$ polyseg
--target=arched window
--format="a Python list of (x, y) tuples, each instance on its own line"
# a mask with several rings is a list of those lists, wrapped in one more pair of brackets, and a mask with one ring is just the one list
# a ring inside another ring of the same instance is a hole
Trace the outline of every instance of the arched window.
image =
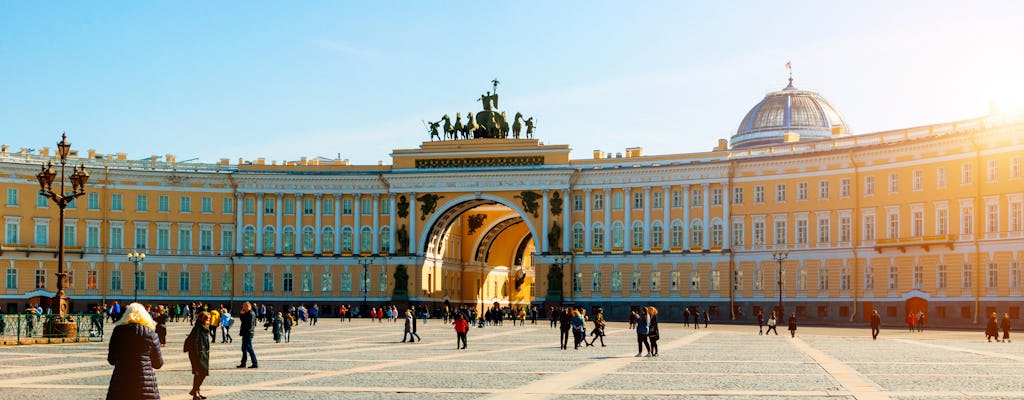
[(295, 253), (295, 229), (291, 226), (286, 226), (283, 230), (282, 246), (284, 253)]
[(700, 220), (695, 220), (691, 222), (690, 249), (703, 249), (703, 233), (704, 229)]
[(367, 226), (363, 226), (360, 232), (360, 253), (372, 253), (372, 240), (373, 236), (371, 228)]
[(352, 228), (346, 225), (341, 232), (341, 251), (344, 253), (353, 253), (353, 237)]
[(683, 224), (680, 220), (676, 220), (672, 222), (671, 229), (671, 238), (670, 247), (677, 249), (682, 248), (683, 232)]
[(266, 226), (263, 230), (263, 249), (264, 253), (275, 253), (275, 245), (276, 239), (275, 232), (274, 228), (270, 226)]
[(243, 231), (243, 251), (249, 252), (253, 252), (255, 248), (255, 237), (256, 231), (253, 226), (246, 226)]
[(720, 249), (722, 248), (723, 238), (723, 226), (720, 220), (715, 219), (712, 223), (711, 232), (711, 247)]
[(663, 236), (664, 234), (662, 225), (660, 221), (656, 221), (652, 223), (652, 237), (651, 235), (652, 250), (661, 250), (663, 247)]
[(603, 224), (599, 223), (595, 223), (592, 227), (592, 249), (595, 251), (602, 250), (604, 247), (604, 229)]
[(624, 244), (624, 228), (622, 222), (617, 221), (612, 224), (612, 249), (619, 249), (623, 248)]
[(333, 252), (334, 248), (334, 239), (333, 235), (334, 233), (332, 227), (328, 226), (323, 228), (321, 240), (322, 252)]
[(314, 250), (314, 242), (315, 238), (314, 231), (313, 227), (309, 226), (303, 227), (302, 245), (302, 249), (303, 253), (312, 253)]
[(631, 233), (632, 249), (635, 251), (640, 251), (643, 249), (644, 235), (644, 229), (642, 221), (635, 221), (632, 225)]
[(390, 227), (382, 227), (380, 231), (380, 241), (381, 247), (380, 251), (383, 253), (392, 253), (391, 248)]
[(582, 223), (577, 223), (573, 225), (572, 232), (572, 246), (574, 250), (582, 250), (584, 246), (584, 227)]

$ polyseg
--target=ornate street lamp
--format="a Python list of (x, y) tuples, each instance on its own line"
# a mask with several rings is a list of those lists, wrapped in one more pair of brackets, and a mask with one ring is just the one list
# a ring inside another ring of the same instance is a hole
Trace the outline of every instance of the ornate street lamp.
[(127, 256), (130, 262), (134, 263), (135, 267), (134, 277), (133, 281), (134, 289), (134, 298), (133, 302), (137, 302), (138, 296), (139, 283), (140, 271), (140, 263), (143, 262), (146, 256), (144, 253), (129, 253)]
[[(564, 266), (571, 262), (571, 255), (557, 255), (553, 257), (551, 266), (553, 273), (549, 273), (548, 292), (548, 301), (554, 301), (556, 297), (559, 304), (564, 304), (564, 294), (562, 288), (563, 286)], [(575, 289), (575, 274), (573, 274), (570, 281), (573, 287), (570, 288), (570, 297)], [(557, 279), (549, 279), (554, 276)], [(557, 289), (555, 285), (557, 282)]]
[(357, 258), (357, 262), (362, 265), (363, 269), (362, 282), (362, 291), (364, 299), (361, 309), (361, 314), (365, 313), (368, 304), (367, 300), (369, 279), (368, 278), (368, 265), (372, 264), (374, 260), (374, 256), (360, 256)]
[(779, 251), (772, 251), (772, 257), (778, 264), (778, 288), (779, 296), (778, 313), (777, 318), (781, 320), (784, 316), (782, 302), (782, 287), (783, 279), (782, 268), (783, 262), (788, 256), (788, 251), (784, 250)]
[(53, 305), (57, 311), (58, 317), (49, 321), (47, 328), (47, 335), (74, 337), (77, 332), (77, 326), (73, 319), (68, 317), (70, 301), (64, 291), (64, 284), (67, 274), (64, 270), (64, 216), (65, 208), (76, 198), (86, 193), (84, 188), (90, 177), (83, 164), (79, 167), (73, 167), (73, 173), (69, 178), (72, 185), (72, 191), (68, 192), (65, 187), (65, 169), (70, 151), (70, 144), (66, 140), (66, 134), (62, 132), (62, 140), (57, 144), (60, 167), (60, 187), (58, 192), (54, 192), (52, 187), (56, 174), (52, 162), (47, 162), (36, 176), (40, 186), (40, 195), (45, 196), (57, 204), (59, 210), (58, 237), (57, 291), (53, 298)]

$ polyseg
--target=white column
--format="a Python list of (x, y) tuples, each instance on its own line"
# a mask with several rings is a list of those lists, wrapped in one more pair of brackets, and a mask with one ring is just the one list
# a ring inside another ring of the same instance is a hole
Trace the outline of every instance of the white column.
[(361, 224), (360, 220), (361, 210), (361, 194), (356, 192), (353, 196), (353, 254), (359, 254), (362, 252), (361, 241)]
[(408, 247), (410, 255), (418, 254), (416, 234), (416, 193), (409, 193), (409, 203), (410, 207), (409, 212), (410, 219), (409, 238), (409, 242)]
[(661, 251), (668, 252), (671, 250), (671, 227), (670, 210), (671, 192), (669, 186), (662, 186), (663, 200), (663, 220), (662, 247)]
[(624, 213), (623, 222), (624, 226), (623, 235), (623, 252), (628, 253), (632, 251), (632, 233), (631, 226), (632, 196), (632, 187), (623, 188), (624, 206)]
[(710, 194), (710, 189), (709, 184), (705, 183), (701, 185), (703, 197), (703, 224), (704, 228), (703, 233), (703, 237), (702, 250), (710, 250), (710, 234), (711, 230), (710, 217), (710, 211), (711, 205), (709, 200)]
[(690, 192), (689, 185), (683, 184), (685, 185), (681, 185), (683, 193), (683, 237), (682, 250), (690, 250), (691, 246), (689, 237), (690, 233)]
[(604, 252), (610, 252), (611, 248), (611, 211), (613, 203), (612, 201), (610, 188), (604, 188), (604, 199), (605, 203), (604, 206), (605, 212), (604, 235)]
[(256, 196), (256, 241), (255, 245), (256, 249), (256, 254), (262, 254), (263, 252), (262, 244), (263, 244), (262, 236), (263, 226), (262, 228), (263, 208), (263, 193), (257, 193)]
[(282, 240), (283, 242), (283, 193), (276, 193), (276, 199), (275, 210), (276, 220), (275, 235), (276, 253), (279, 254), (283, 253)]
[(643, 202), (644, 222), (643, 220), (644, 228), (643, 251), (648, 254), (651, 250), (651, 198), (650, 200), (651, 192), (650, 187), (647, 186), (643, 187)]
[(244, 194), (239, 192), (235, 194), (236, 201), (235, 208), (236, 217), (235, 238), (236, 242), (235, 253), (239, 254), (243, 253), (243, 236), (244, 232), (243, 225), (243, 213), (244, 209), (243, 205), (244, 201)]
[(379, 227), (379, 200), (380, 202), (379, 194), (373, 194), (372, 197), (373, 206), (372, 207), (372, 223), (373, 227), (372, 236), (372, 250), (373, 254), (380, 254)]
[(584, 236), (584, 250), (587, 254), (592, 252), (592, 189), (585, 189), (585, 217)]
[(322, 243), (322, 228), (321, 224), (322, 214), (322, 194), (315, 194), (315, 209), (314, 213), (315, 217), (314, 248), (314, 255), (322, 255), (321, 241)]
[(295, 217), (294, 240), (295, 254), (302, 254), (302, 216), (303, 200), (302, 194), (294, 193), (294, 200), (295, 204), (294, 207)]
[(572, 227), (570, 226), (571, 222), (571, 200), (569, 197), (570, 192), (567, 190), (562, 190), (563, 207), (562, 208), (563, 223), (562, 236), (562, 247), (563, 251), (568, 252), (572, 251), (571, 236), (571, 231)]
[(547, 241), (549, 230), (549, 190), (543, 190), (542, 209), (541, 213), (542, 219), (541, 240), (539, 240), (542, 253), (546, 253), (549, 251), (548, 240)]
[(340, 238), (341, 230), (341, 216), (342, 200), (340, 194), (334, 194), (334, 228), (333, 232), (334, 238), (334, 247), (333, 254), (337, 255), (341, 254), (341, 242)]
[(723, 213), (722, 217), (723, 223), (723, 237), (722, 246), (723, 250), (731, 248), (731, 238), (730, 234), (731, 230), (730, 203), (730, 188), (727, 183), (722, 183), (723, 197)]
[(396, 212), (397, 202), (395, 194), (388, 194), (390, 204), (389, 223), (390, 228), (389, 237), (390, 248), (389, 251), (390, 254), (395, 254), (397, 247), (396, 237), (397, 221), (397, 216)]

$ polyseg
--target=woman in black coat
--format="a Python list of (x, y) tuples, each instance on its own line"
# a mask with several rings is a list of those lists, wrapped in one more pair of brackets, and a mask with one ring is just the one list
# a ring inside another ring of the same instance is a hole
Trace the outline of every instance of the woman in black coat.
[(658, 310), (653, 306), (649, 306), (647, 309), (647, 313), (650, 317), (650, 321), (648, 327), (648, 337), (650, 344), (650, 354), (653, 356), (658, 356), (658, 347), (657, 343), (660, 338), (660, 332), (658, 324)]
[(157, 324), (155, 330), (158, 336), (161, 346), (166, 345), (167, 326), (166, 328), (168, 317), (166, 311), (163, 306), (159, 306), (155, 315), (154, 320)]
[(110, 381), (106, 400), (148, 400), (160, 398), (154, 370), (160, 368), (163, 364), (159, 341), (154, 330), (156, 323), (141, 304), (133, 303), (128, 306), (113, 330), (109, 344), (108, 361), (114, 368)]
[(202, 383), (209, 374), (210, 325), (211, 319), (211, 315), (207, 312), (203, 311), (198, 314), (197, 321), (194, 325), (192, 330), (186, 339), (184, 345), (184, 351), (188, 353), (193, 375), (193, 384), (192, 389), (189, 393), (193, 400), (205, 399), (207, 397), (200, 395), (200, 388)]

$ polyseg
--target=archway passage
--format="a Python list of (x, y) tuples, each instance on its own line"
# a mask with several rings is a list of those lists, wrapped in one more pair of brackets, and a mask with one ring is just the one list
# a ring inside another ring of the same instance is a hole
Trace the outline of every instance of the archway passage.
[(928, 314), (928, 302), (926, 299), (919, 297), (913, 297), (906, 300), (905, 304), (907, 314), (913, 314), (915, 317), (919, 315), (923, 315), (926, 317)]

